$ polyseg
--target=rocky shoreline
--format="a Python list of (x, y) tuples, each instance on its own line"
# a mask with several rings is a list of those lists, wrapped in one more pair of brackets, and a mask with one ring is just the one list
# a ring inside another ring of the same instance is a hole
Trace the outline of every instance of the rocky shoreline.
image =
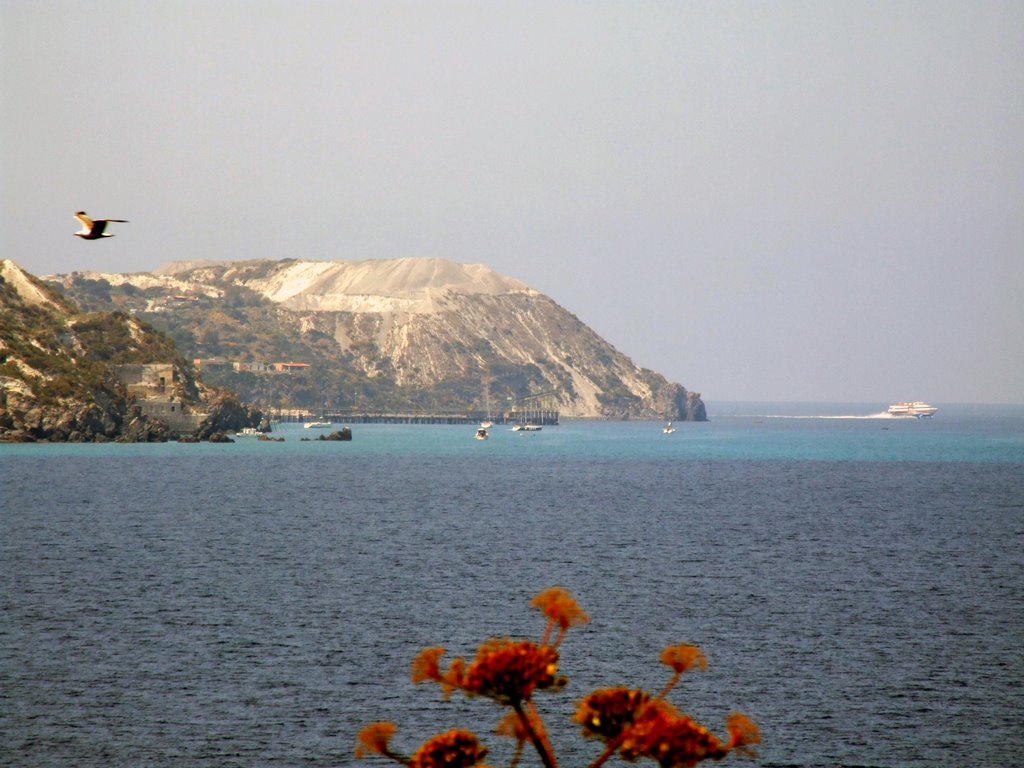
[(125, 396), (101, 396), (94, 402), (74, 401), (48, 406), (27, 402), (23, 406), (7, 392), (0, 396), (0, 442), (32, 443), (37, 442), (100, 443), (111, 442), (131, 443), (224, 441), (224, 436), (247, 427), (268, 427), (266, 419), (259, 410), (243, 405), (231, 393), (219, 393), (204, 409), (206, 414), (197, 429), (185, 432), (174, 430), (162, 419), (144, 414), (140, 404)]
[(264, 418), (261, 412), (242, 404), (236, 394), (202, 384), (193, 365), (179, 355), (172, 340), (130, 314), (122, 312), (80, 313), (76, 306), (7, 259), (0, 262), (0, 442), (163, 442), (183, 436), (207, 441), (215, 434), (259, 425)]

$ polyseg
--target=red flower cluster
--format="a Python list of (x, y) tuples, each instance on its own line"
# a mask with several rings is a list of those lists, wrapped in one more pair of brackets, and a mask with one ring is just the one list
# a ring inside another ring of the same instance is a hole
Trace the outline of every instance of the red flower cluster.
[[(482, 643), (470, 664), (461, 657), (454, 659), (445, 672), (440, 665), (445, 648), (426, 648), (414, 658), (411, 668), (412, 683), (436, 682), (446, 698), (457, 688), (469, 696), (484, 696), (512, 710), (498, 726), (498, 734), (513, 738), (517, 743), (511, 766), (517, 765), (526, 742), (532, 743), (545, 768), (556, 768), (555, 757), (542, 720), (531, 698), (535, 691), (562, 688), (567, 681), (558, 675), (558, 646), (569, 628), (590, 620), (567, 591), (556, 586), (537, 595), (530, 604), (548, 618), (541, 642), (496, 637)], [(705, 759), (719, 759), (730, 753), (753, 755), (750, 746), (761, 741), (757, 726), (747, 717), (736, 712), (725, 720), (730, 739), (724, 741), (664, 699), (686, 671), (694, 668), (707, 669), (707, 660), (699, 648), (681, 643), (665, 648), (659, 659), (674, 672), (664, 689), (656, 696), (640, 689), (610, 688), (595, 690), (581, 702), (574, 716), (585, 737), (600, 739), (607, 747), (590, 765), (597, 768), (617, 753), (623, 760), (651, 759), (663, 768), (688, 768)], [(472, 732), (455, 729), (433, 737), (408, 758), (390, 750), (389, 740), (395, 731), (394, 724), (382, 722), (369, 725), (358, 736), (356, 757), (376, 753), (413, 768), (482, 768), (487, 751)]]
[(720, 759), (734, 749), (749, 754), (748, 746), (760, 742), (757, 726), (745, 716), (735, 713), (726, 720), (731, 740), (723, 742), (706, 728), (662, 699), (651, 698), (645, 691), (614, 688), (595, 691), (582, 701), (574, 718), (582, 727), (584, 736), (597, 738), (608, 744), (608, 754), (617, 751), (627, 762), (646, 757), (655, 761), (663, 768), (688, 768), (705, 759)]
[(444, 648), (427, 648), (413, 659), (411, 677), (413, 683), (432, 681), (440, 685), (446, 696), (454, 689), (462, 689), (466, 695), (491, 698), (501, 704), (516, 705), (529, 700), (535, 690), (556, 688), (565, 685), (564, 678), (557, 677), (558, 653), (553, 647), (541, 645), (528, 641), (492, 638), (481, 645), (473, 661), (467, 668), (462, 658), (455, 658), (446, 673), (441, 671), (440, 659), (444, 652)]
[(473, 662), (466, 671), (464, 690), (470, 694), (484, 696), (504, 704), (516, 704), (530, 699), (535, 689), (548, 689), (562, 687), (566, 681), (556, 676), (558, 665), (558, 653), (553, 647), (538, 645), (530, 641), (514, 641), (507, 639), (491, 639), (481, 645)]
[(481, 745), (473, 733), (465, 730), (453, 729), (430, 739), (418, 748), (408, 762), (409, 768), (472, 768), (476, 766), (482, 766), (482, 762), (488, 750)]
[(423, 649), (413, 660), (411, 666), (411, 681), (415, 684), (427, 681), (437, 682), (440, 686), (446, 700), (453, 690), (464, 686), (465, 668), (465, 661), (461, 657), (454, 659), (448, 671), (443, 673), (440, 668), (440, 660), (446, 651), (442, 646)]
[(365, 726), (357, 736), (357, 746), (355, 752), (356, 759), (371, 754), (379, 754), (387, 756), (391, 755), (389, 747), (389, 740), (396, 730), (396, 726), (389, 722), (376, 722)]
[(683, 644), (665, 647), (660, 656), (660, 661), (669, 666), (677, 673), (684, 672), (698, 665), (702, 671), (707, 669), (707, 660), (703, 653), (695, 646)]
[(390, 739), (396, 730), (394, 724), (387, 722), (377, 722), (364, 727), (357, 737), (356, 759), (372, 754), (380, 754), (412, 768), (486, 768), (482, 762), (488, 750), (482, 746), (473, 732), (459, 729), (454, 729), (433, 737), (420, 746), (409, 759), (391, 750), (389, 744)]
[(531, 602), (531, 607), (538, 609), (548, 617), (548, 622), (542, 641), (543, 645), (549, 643), (551, 631), (556, 623), (559, 627), (559, 634), (551, 644), (557, 648), (569, 627), (585, 624), (590, 618), (565, 589), (560, 587), (553, 587), (539, 593)]
[(595, 690), (581, 702), (573, 719), (581, 725), (585, 737), (598, 738), (607, 743), (617, 740), (628, 726), (632, 725), (636, 717), (650, 701), (650, 695), (644, 691), (621, 688), (609, 688)]

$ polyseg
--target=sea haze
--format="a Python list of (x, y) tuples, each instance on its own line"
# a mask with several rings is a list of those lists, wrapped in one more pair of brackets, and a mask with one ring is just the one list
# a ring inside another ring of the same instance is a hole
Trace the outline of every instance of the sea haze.
[(284, 444), (0, 445), (0, 764), (14, 766), (332, 766), (353, 764), (354, 735), (367, 721), (395, 720), (395, 745), (408, 752), (439, 729), (470, 726), (491, 748), (488, 764), (506, 765), (512, 747), (492, 734), (497, 705), (410, 685), (409, 661), (424, 646), (445, 645), (451, 655), (472, 655), (481, 640), (496, 635), (539, 637), (543, 622), (527, 606), (533, 594), (553, 584), (568, 587), (593, 619), (563, 643), (561, 670), (571, 681), (564, 693), (537, 697), (563, 765), (586, 765), (600, 748), (578, 738), (568, 720), (578, 699), (597, 686), (662, 687), (668, 676), (657, 655), (668, 643), (696, 643), (707, 655), (710, 669), (685, 676), (672, 701), (722, 735), (725, 715), (739, 709), (759, 723), (764, 739), (757, 764), (768, 766), (1001, 766), (1024, 762), (1024, 651), (1024, 410), (942, 406), (933, 420), (878, 418), (879, 407), (718, 404), (709, 423), (679, 423), (675, 434), (663, 435), (660, 424), (569, 422), (528, 435), (497, 427), (488, 441), (473, 441), (473, 427), (354, 425), (352, 443), (309, 441), (300, 425), (279, 425)]

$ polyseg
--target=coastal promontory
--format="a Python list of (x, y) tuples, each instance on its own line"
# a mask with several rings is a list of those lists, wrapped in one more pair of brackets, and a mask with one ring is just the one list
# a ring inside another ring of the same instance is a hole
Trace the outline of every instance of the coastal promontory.
[(120, 311), (82, 313), (72, 302), (10, 260), (0, 261), (0, 440), (23, 442), (159, 442), (187, 433), (203, 440), (218, 429), (232, 429), (250, 425), (260, 415), (244, 407), (232, 393), (213, 389), (199, 381), (191, 364), (179, 355), (171, 339), (130, 314)]
[(175, 262), (149, 273), (77, 272), (45, 278), (85, 309), (127, 312), (168, 334), (184, 357), (195, 361), (204, 381), (232, 389), (243, 400), (272, 408), (302, 408), (338, 412), (497, 413), (543, 406), (570, 418), (706, 420), (701, 395), (636, 364), (554, 300), (514, 278), (503, 276), (481, 264), (465, 264), (439, 258), (399, 258), (357, 261), (297, 259)]

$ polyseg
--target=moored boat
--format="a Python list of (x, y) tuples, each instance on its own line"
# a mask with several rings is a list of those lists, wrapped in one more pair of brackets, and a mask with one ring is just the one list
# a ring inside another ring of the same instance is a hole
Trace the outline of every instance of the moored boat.
[(303, 427), (309, 429), (314, 428), (330, 428), (333, 422), (321, 420), (315, 420), (313, 421), (305, 422)]

